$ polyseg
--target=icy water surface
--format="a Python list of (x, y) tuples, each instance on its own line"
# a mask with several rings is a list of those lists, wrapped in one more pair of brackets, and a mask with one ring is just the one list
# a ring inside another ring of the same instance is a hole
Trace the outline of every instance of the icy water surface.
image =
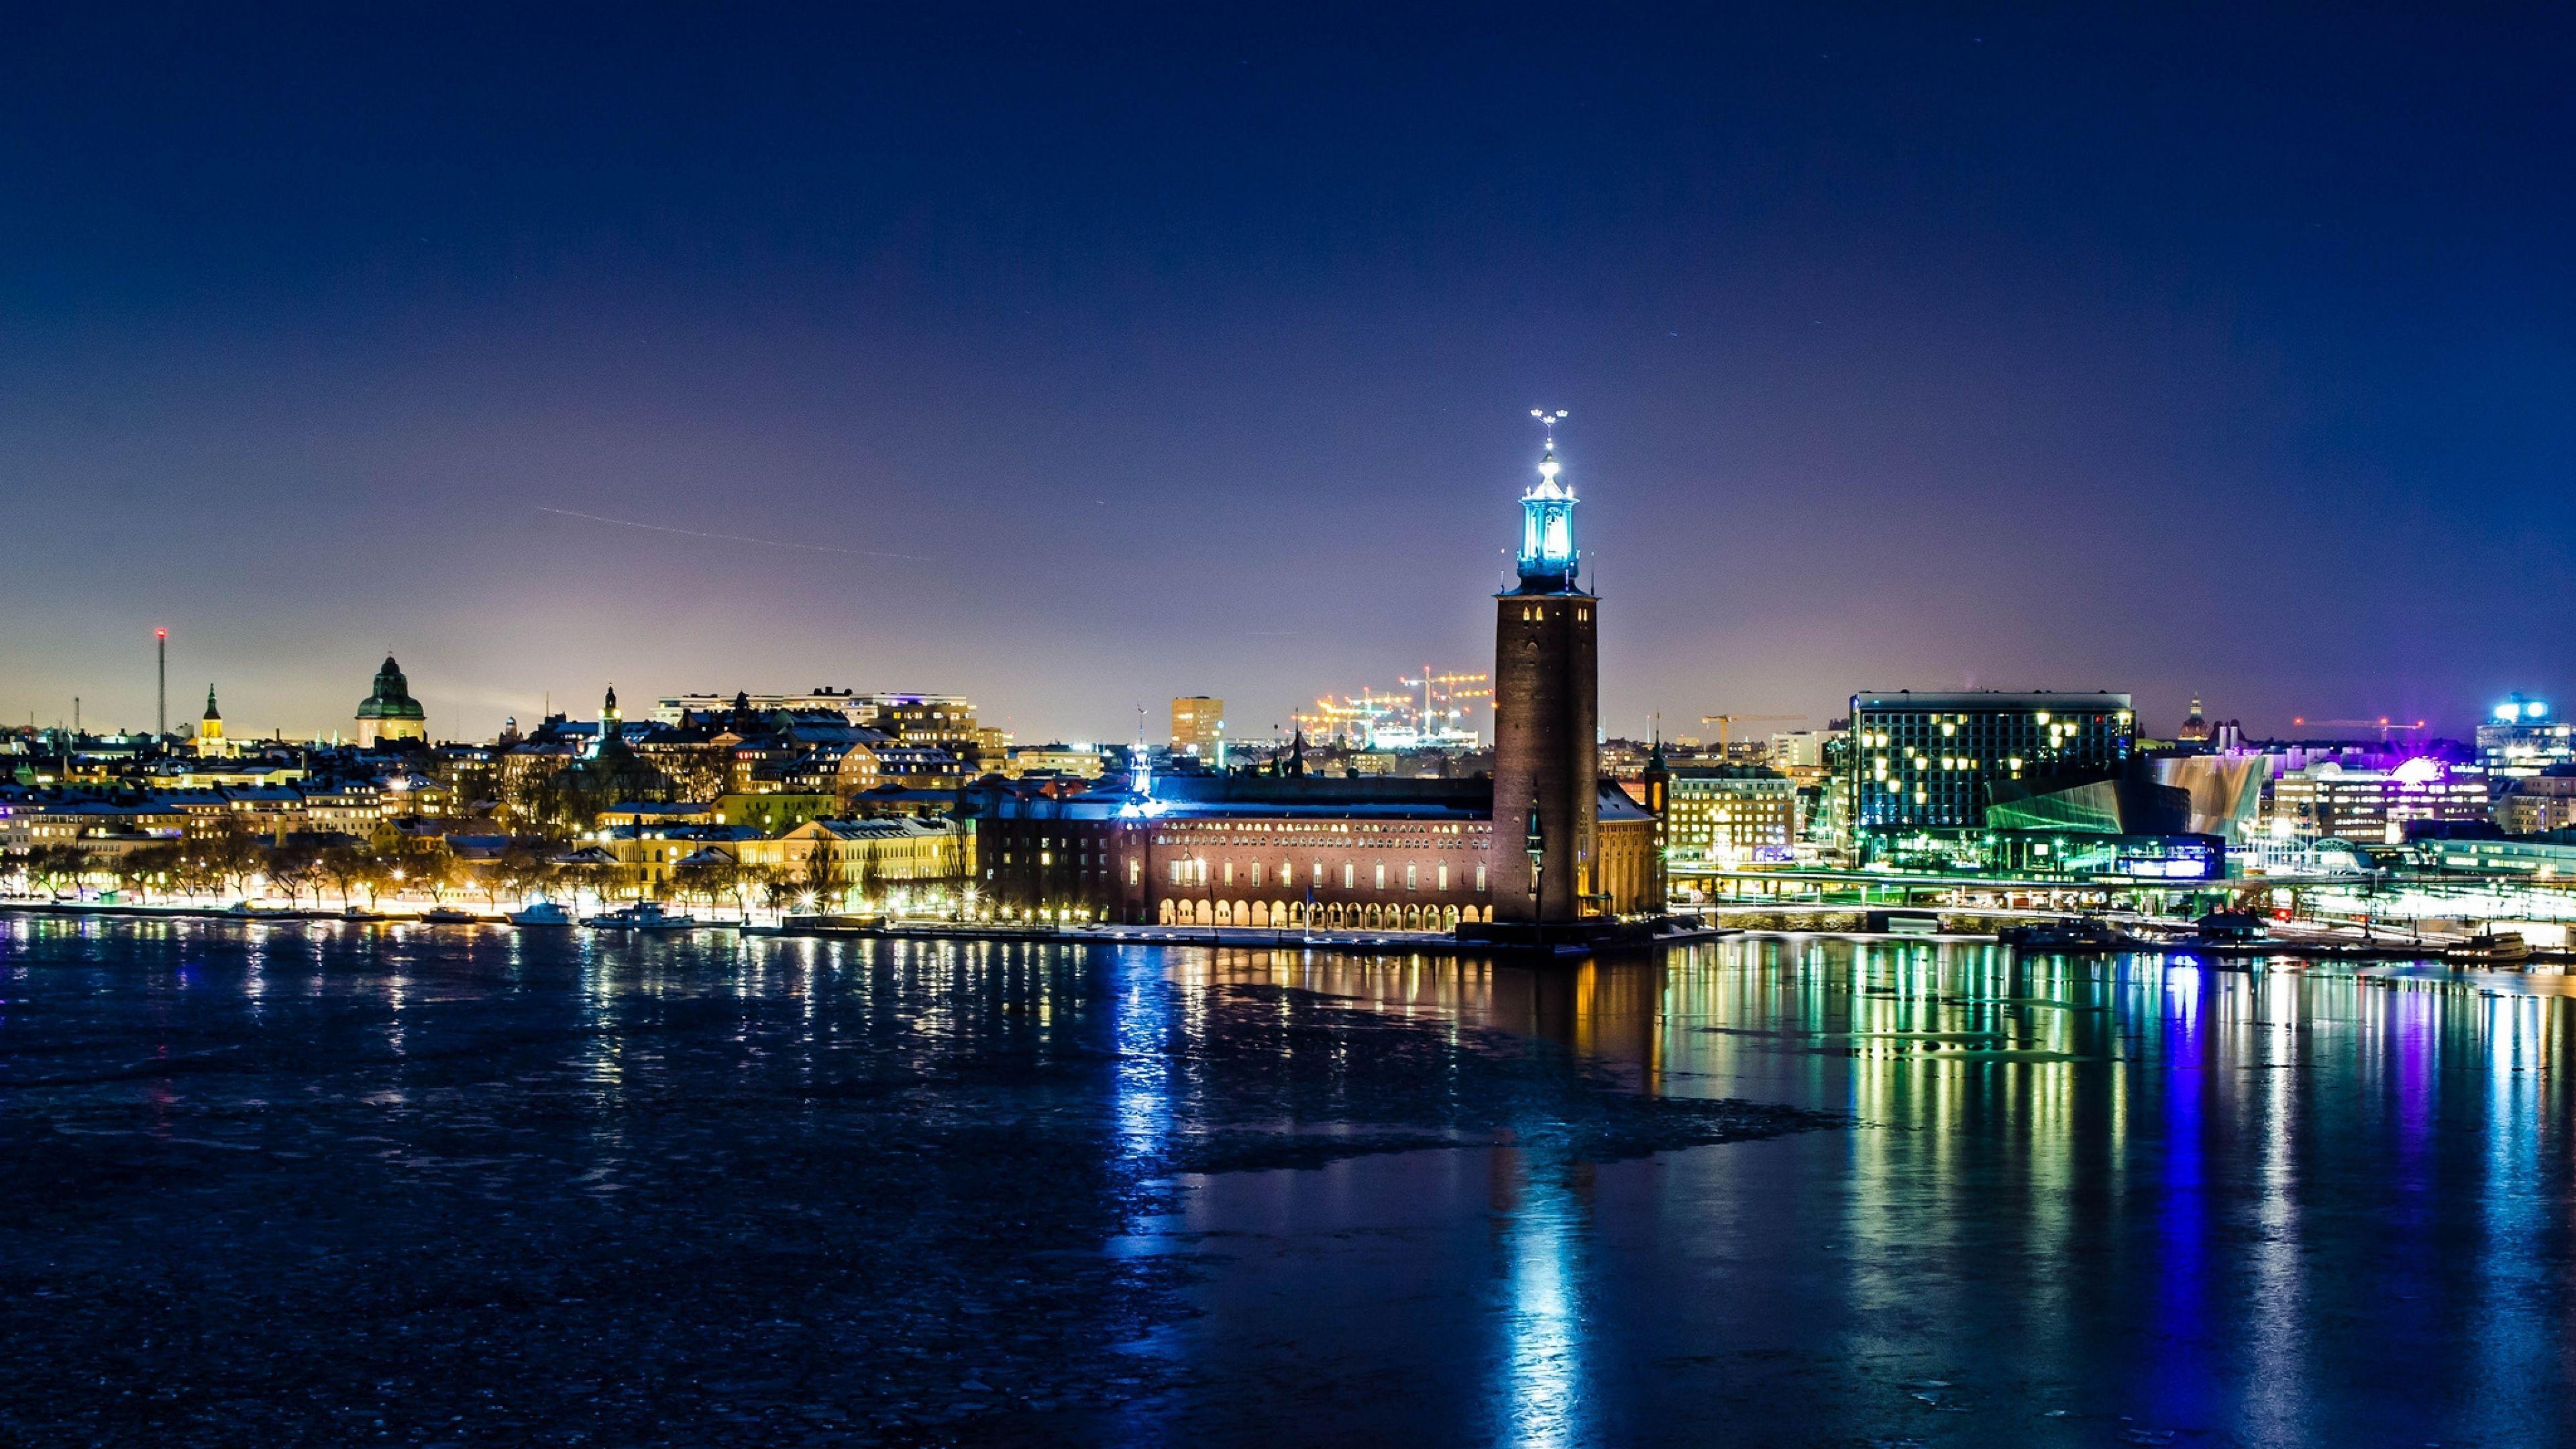
[(1196, 1259), (1129, 1251), (1130, 1231), (1179, 1206), (1176, 1172), (1276, 1168), (1510, 1140), (1594, 1161), (1814, 1127), (1822, 1119), (1788, 1109), (1638, 1095), (1557, 1042), (1471, 1025), (1451, 1011), (1391, 1012), (1274, 983), (1175, 979), (1157, 950), (749, 941), (718, 933), (647, 940), (481, 928), (0, 919), (0, 1444), (1109, 1442), (1128, 1432), (1108, 1411), (1188, 1382), (1193, 1370), (1132, 1347), (1191, 1309), (1178, 1290)]
[[(1566, 1044), (1653, 1094), (1745, 1097), (1850, 1113), (1856, 1126), (1610, 1162), (1535, 1147), (1425, 1153), (1203, 1179), (1157, 1233), (1219, 1261), (1185, 1290), (1200, 1314), (1158, 1330), (1155, 1349), (1194, 1374), (1121, 1421), (1129, 1443), (1632, 1445), (2538, 1445), (2576, 1441), (2576, 1296), (2569, 1136), (2576, 1123), (2576, 1007), (2565, 980), (2404, 967), (2359, 975), (2276, 963), (2248, 972), (2182, 959), (2016, 962), (1997, 948), (1775, 939), (1730, 941), (1647, 964), (1590, 966), (1559, 980), (1501, 973), (1457, 990), (1459, 1016)], [(1402, 994), (1387, 972), (1350, 963), (1217, 962), (1194, 966), (1211, 980), (1279, 980), (1351, 995)]]
[(2015, 962), (1992, 949), (1773, 939), (1560, 971), (1286, 952), (890, 945), (189, 922), (0, 921), (0, 1444), (2390, 1444), (2568, 1443), (2576, 1344), (2570, 1260), (2570, 1004), (2555, 979), (2217, 969), (2177, 961)]

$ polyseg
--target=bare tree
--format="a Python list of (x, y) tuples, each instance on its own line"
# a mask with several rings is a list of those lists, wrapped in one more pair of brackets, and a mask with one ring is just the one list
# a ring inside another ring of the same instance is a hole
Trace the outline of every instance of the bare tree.
[(182, 851), (176, 843), (156, 843), (127, 852), (116, 862), (116, 872), (121, 888), (132, 889), (148, 899), (153, 889), (168, 886), (180, 870)]
[(826, 836), (814, 839), (802, 865), (798, 879), (804, 890), (814, 895), (818, 906), (827, 912), (838, 909), (842, 902), (843, 889), (835, 856), (836, 841)]
[(58, 895), (62, 887), (67, 884), (75, 888), (88, 868), (89, 853), (77, 845), (37, 845), (24, 858), (23, 871), (31, 886), (41, 886), (48, 895)]
[[(342, 842), (323, 847), (318, 857), (317, 868), (321, 876), (336, 887), (345, 906), (351, 903), (356, 891), (366, 883), (370, 867), (369, 855), (355, 843)], [(320, 899), (317, 885), (317, 904)]]
[(314, 892), (316, 908), (320, 903), (320, 890), (323, 874), (318, 851), (306, 846), (291, 845), (274, 848), (269, 854), (266, 869), (267, 878), (285, 892), (291, 904), (300, 904), (302, 893), (309, 888)]

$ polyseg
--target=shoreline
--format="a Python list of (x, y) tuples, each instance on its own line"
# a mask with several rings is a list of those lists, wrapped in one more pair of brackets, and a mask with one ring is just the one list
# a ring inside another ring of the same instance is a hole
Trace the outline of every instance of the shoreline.
[[(1575, 961), (1598, 955), (1647, 952), (1732, 938), (1777, 939), (1821, 938), (1956, 946), (1995, 943), (1991, 934), (1781, 930), (1702, 926), (1605, 946), (1520, 944), (1419, 933), (1352, 931), (1298, 932), (1252, 927), (1181, 927), (1150, 925), (1027, 926), (997, 923), (871, 922), (841, 918), (791, 918), (774, 924), (709, 918), (668, 934), (713, 930), (763, 938), (918, 941), (988, 941), (1058, 945), (1196, 945), (1214, 948), (1391, 951), (1448, 956)], [(241, 912), (227, 907), (21, 900), (0, 900), (0, 912), (70, 918), (165, 919), (371, 926), (488, 927), (545, 932), (609, 930), (578, 925), (518, 926), (500, 912), (470, 911), (467, 921), (430, 921), (417, 910), (350, 916), (336, 910), (298, 907)], [(2423, 961), (2494, 970), (2489, 963), (2444, 963), (2440, 947), (2402, 943), (2298, 942), (2193, 943), (2146, 943), (2121, 954), (2193, 957), (2224, 965), (2274, 958), (2344, 964)], [(2531, 965), (2563, 964), (2576, 953), (2533, 951)]]
[[(1302, 932), (1253, 927), (1187, 927), (1099, 924), (1069, 927), (923, 921), (869, 923), (855, 920), (791, 917), (777, 924), (701, 918), (682, 931), (720, 930), (767, 938), (995, 941), (1076, 945), (1179, 945), (1423, 952), (1459, 956), (1585, 956), (1593, 950), (1462, 940), (1443, 934), (1345, 930)], [(300, 907), (239, 911), (228, 907), (52, 901), (0, 900), (0, 911), (73, 918), (164, 919), (323, 924), (483, 927), (553, 931), (593, 929), (578, 924), (520, 927), (501, 913), (470, 912), (470, 921), (430, 921), (417, 910), (351, 916), (336, 910)], [(1696, 944), (1746, 933), (1731, 928), (1697, 927), (1614, 949), (1658, 949), (1670, 945)]]

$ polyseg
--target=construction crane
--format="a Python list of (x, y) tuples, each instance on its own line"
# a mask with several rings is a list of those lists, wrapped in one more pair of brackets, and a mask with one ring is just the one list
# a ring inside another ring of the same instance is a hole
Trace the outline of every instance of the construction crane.
[(1756, 723), (1763, 722), (1788, 722), (1805, 720), (1807, 716), (1780, 714), (1714, 714), (1700, 717), (1702, 724), (1714, 723), (1718, 725), (1721, 751), (1729, 744), (1729, 725), (1738, 722)]
[(2384, 741), (2394, 732), (2421, 731), (2427, 727), (2427, 721), (2420, 719), (2411, 723), (2393, 721), (2389, 716), (2375, 719), (2308, 719), (2304, 717), (2294, 717), (2293, 723), (2295, 727), (2348, 728), (2377, 729)]

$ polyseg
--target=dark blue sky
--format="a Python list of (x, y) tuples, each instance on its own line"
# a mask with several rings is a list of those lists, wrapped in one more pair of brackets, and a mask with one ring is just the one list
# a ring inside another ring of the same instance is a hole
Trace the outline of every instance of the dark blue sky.
[[(2504, 689), (2567, 690), (2576, 300), (2566, 21), (2164, 8), (2130, 17), (1658, 6), (1618, 17), (1464, 10), (769, 12), (444, 6), (172, 11), (0, 8), (0, 488), (13, 544), (0, 577), (0, 712), (148, 723), (150, 627), (171, 626), (179, 718), (216, 679), (235, 730), (341, 725), (390, 647), (445, 734), (599, 694), (843, 684), (969, 693), (1024, 739), (1132, 733), (1135, 703), (1214, 692), (1255, 732), (1312, 695), (1490, 659), (1491, 591), (1533, 452), (1529, 406), (1571, 408), (1563, 445), (1605, 605), (1604, 720), (1617, 733), (1721, 710), (1828, 715), (1854, 687), (2124, 687), (2164, 729), (2192, 691), (2262, 730), (2305, 716), (2428, 715), (2456, 730)], [(809, 547), (655, 533), (573, 513)]]

